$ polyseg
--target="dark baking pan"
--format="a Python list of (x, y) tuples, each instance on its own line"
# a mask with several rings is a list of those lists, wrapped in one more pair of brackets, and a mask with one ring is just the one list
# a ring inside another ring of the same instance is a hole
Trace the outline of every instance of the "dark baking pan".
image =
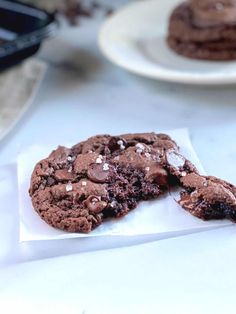
[(4, 69), (15, 64), (32, 55), (38, 50), (43, 40), (53, 35), (58, 27), (58, 23), (55, 18), (54, 14), (50, 14), (45, 11), (32, 6), (23, 4), (17, 1), (0, 0), (0, 69)]

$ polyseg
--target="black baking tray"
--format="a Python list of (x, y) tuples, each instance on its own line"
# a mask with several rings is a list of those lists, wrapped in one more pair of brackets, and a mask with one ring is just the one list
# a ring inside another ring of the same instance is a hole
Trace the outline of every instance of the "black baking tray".
[(21, 3), (17, 1), (4, 0), (0, 0), (0, 70), (16, 64), (37, 52), (43, 40), (54, 35), (58, 27), (58, 22), (56, 19), (54, 14), (50, 14), (45, 11), (32, 6)]

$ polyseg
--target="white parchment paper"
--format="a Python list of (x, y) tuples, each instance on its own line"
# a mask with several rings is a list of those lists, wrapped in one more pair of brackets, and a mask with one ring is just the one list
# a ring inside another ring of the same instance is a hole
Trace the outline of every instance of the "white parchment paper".
[[(28, 192), (31, 174), (36, 163), (41, 159), (47, 157), (54, 147), (49, 147), (34, 145), (25, 150), (18, 156), (18, 178), (19, 200), (20, 234), (20, 241), (63, 239), (83, 237), (92, 237), (113, 235), (120, 236), (129, 236), (155, 234), (161, 235), (171, 233), (173, 237), (175, 233), (179, 235), (181, 231), (185, 234), (189, 231), (190, 233), (205, 229), (209, 229), (233, 224), (226, 220), (205, 222), (193, 216), (181, 208), (176, 201), (179, 198), (178, 191), (174, 191), (158, 198), (158, 200), (141, 202), (138, 207), (122, 218), (110, 220), (105, 222), (89, 234), (70, 233), (55, 229), (44, 222), (33, 209)], [(187, 129), (179, 129), (166, 132), (178, 143), (181, 153), (194, 163), (202, 174), (204, 174), (203, 168), (191, 144)]]

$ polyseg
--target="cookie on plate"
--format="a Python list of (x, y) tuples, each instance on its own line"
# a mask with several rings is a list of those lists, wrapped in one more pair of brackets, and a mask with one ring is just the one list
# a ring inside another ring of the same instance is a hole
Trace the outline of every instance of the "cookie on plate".
[(167, 41), (170, 48), (179, 54), (188, 57), (197, 59), (214, 60), (232, 60), (236, 59), (236, 0), (190, 0), (181, 4), (175, 8), (170, 17)]

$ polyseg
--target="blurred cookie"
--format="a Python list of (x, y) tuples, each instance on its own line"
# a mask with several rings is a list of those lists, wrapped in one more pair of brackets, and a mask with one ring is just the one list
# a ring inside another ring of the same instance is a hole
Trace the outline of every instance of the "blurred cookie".
[(231, 60), (236, 59), (236, 54), (235, 50), (236, 44), (236, 2), (232, 0), (224, 0), (218, 1), (210, 0), (200, 1), (192, 0), (183, 3), (174, 9), (170, 17), (167, 41), (170, 48), (177, 53), (191, 58), (211, 60)]

